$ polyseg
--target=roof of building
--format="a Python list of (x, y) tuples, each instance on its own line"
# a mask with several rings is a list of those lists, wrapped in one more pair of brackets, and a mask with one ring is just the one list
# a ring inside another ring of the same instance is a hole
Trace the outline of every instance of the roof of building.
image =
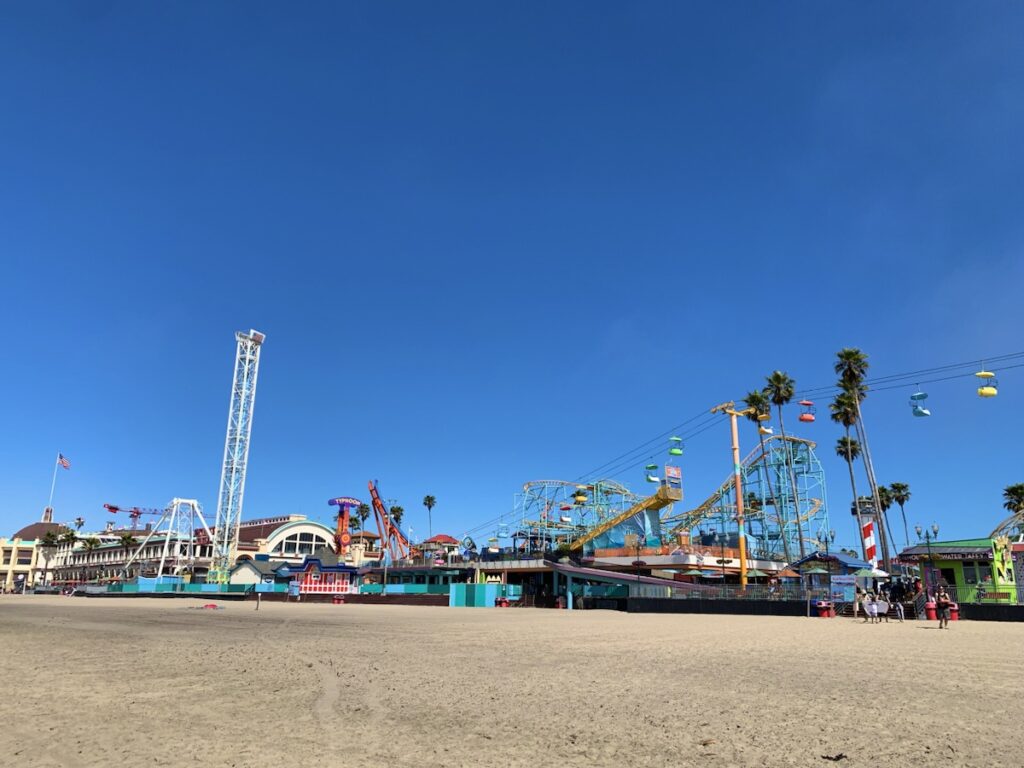
[(66, 527), (58, 523), (46, 522), (34, 522), (24, 527), (12, 535), (12, 538), (16, 538), (24, 541), (38, 539), (42, 539), (47, 533), (52, 532), (58, 535), (62, 530), (66, 530)]
[(244, 567), (250, 567), (262, 576), (273, 576), (282, 563), (275, 563), (265, 560), (244, 560), (235, 565), (231, 570), (231, 574)]
[(451, 536), (446, 534), (437, 534), (424, 541), (424, 543), (433, 543), (457, 545), (460, 544), (458, 540)]
[(818, 551), (810, 554), (802, 558), (790, 563), (790, 567), (798, 567), (806, 563), (814, 561), (824, 562), (825, 561), (837, 561), (842, 567), (853, 569), (869, 568), (872, 566), (867, 562), (851, 556), (842, 552), (831, 552), (827, 555), (823, 552)]
[(950, 554), (969, 554), (981, 556), (992, 556), (992, 539), (988, 538), (959, 540), (947, 541), (934, 541), (929, 544), (917, 544), (902, 551), (899, 556), (903, 558), (912, 559), (922, 556)]
[(275, 570), (279, 571), (284, 568), (293, 573), (305, 571), (310, 566), (315, 564), (319, 570), (323, 570), (346, 572), (354, 572), (358, 569), (353, 566), (340, 562), (337, 554), (329, 548), (323, 546), (311, 555), (306, 555), (302, 564), (296, 565), (284, 563), (278, 564)]

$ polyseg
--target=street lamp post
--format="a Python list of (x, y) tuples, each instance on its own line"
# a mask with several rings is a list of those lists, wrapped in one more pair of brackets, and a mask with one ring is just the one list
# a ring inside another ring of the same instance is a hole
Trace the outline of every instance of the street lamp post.
[[(934, 560), (931, 549), (931, 542), (936, 539), (939, 531), (939, 525), (932, 523), (930, 530), (924, 529), (919, 525), (915, 525), (915, 531), (919, 538), (924, 538), (926, 544), (928, 555), (929, 568), (934, 568), (932, 564)], [(930, 594), (931, 585), (929, 583), (928, 574), (926, 570), (924, 577), (926, 594)]]

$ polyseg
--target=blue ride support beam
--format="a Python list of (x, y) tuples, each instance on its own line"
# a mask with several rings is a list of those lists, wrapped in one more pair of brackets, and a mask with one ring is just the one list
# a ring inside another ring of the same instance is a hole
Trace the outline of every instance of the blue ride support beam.
[(573, 586), (573, 579), (571, 574), (567, 574), (567, 610), (573, 610), (573, 594), (572, 590)]

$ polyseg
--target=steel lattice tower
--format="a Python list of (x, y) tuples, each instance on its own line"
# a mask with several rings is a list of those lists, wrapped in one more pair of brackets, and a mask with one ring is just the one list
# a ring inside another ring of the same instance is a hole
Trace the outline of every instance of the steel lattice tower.
[(236, 332), (237, 347), (216, 519), (214, 534), (213, 561), (207, 581), (225, 583), (237, 552), (238, 535), (242, 512), (244, 490), (258, 372), (260, 350), (266, 335), (251, 329), (248, 333)]

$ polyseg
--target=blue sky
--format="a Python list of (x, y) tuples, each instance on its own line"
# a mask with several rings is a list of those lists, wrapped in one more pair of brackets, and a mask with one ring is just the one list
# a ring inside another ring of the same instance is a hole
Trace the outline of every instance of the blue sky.
[[(778, 367), (807, 387), (829, 384), (833, 353), (847, 344), (866, 349), (878, 375), (1021, 351), (1023, 91), (1022, 7), (1014, 4), (810, 4), (552, 3), (534, 6), (463, 3), (149, 4), (108, 2), (5, 5), (0, 11), (0, 255), (5, 374), (0, 380), (0, 534), (39, 518), (58, 449), (74, 462), (58, 479), (57, 518), (104, 522), (103, 502), (161, 506), (174, 496), (197, 497), (214, 516), (236, 329), (266, 332), (245, 504), (246, 518), (296, 512), (327, 518), (332, 495), (364, 495), (369, 477), (406, 507), (414, 530), (425, 531), (422, 495), (437, 496), (434, 527), (457, 535), (510, 509), (514, 492), (528, 479), (575, 478), (724, 399), (740, 396)], [(910, 522), (940, 523), (944, 537), (984, 534), (999, 520), (1002, 486), (1024, 480), (1018, 444), (1024, 375), (1007, 370), (997, 400), (980, 401), (967, 378), (930, 387), (934, 418), (911, 420), (904, 390), (874, 394), (864, 408), (880, 481), (911, 484)], [(725, 423), (689, 442), (684, 467), (687, 497), (699, 502), (731, 472)], [(796, 433), (821, 442), (838, 540), (853, 544), (845, 468), (831, 453), (839, 429), (822, 420)], [(629, 467), (619, 478), (640, 488), (642, 471)]]

